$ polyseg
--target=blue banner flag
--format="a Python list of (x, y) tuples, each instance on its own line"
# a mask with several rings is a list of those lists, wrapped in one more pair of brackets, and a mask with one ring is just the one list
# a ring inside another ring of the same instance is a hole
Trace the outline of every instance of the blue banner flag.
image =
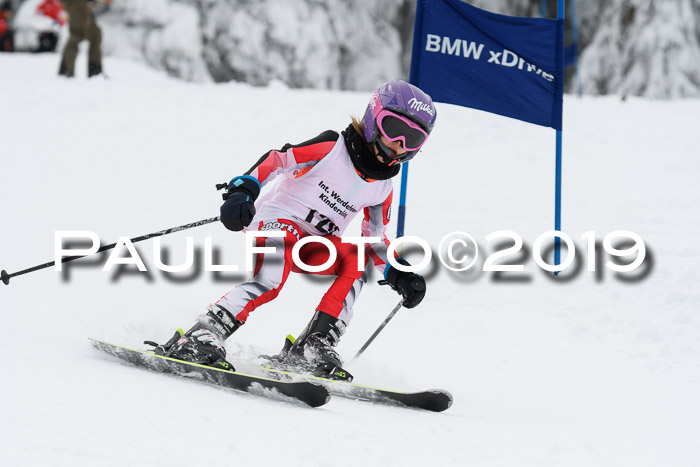
[(564, 70), (564, 19), (558, 19), (509, 17), (484, 11), (459, 0), (418, 0), (414, 33), (410, 81), (428, 93), (434, 100), (478, 109), (561, 130)]

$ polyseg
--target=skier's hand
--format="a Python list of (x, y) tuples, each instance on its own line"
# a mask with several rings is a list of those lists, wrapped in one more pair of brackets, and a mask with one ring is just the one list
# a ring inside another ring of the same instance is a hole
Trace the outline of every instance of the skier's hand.
[(254, 203), (260, 192), (260, 184), (257, 179), (251, 176), (243, 176), (232, 179), (228, 186), (228, 193), (224, 195), (225, 201), (220, 210), (220, 219), (226, 228), (233, 231), (239, 231), (250, 224), (256, 212)]
[[(404, 298), (403, 305), (407, 308), (412, 308), (418, 305), (424, 298), (426, 291), (426, 284), (425, 280), (422, 276), (412, 272), (404, 272), (390, 266), (386, 266), (385, 277), (387, 283)], [(403, 265), (410, 266), (408, 262), (402, 258), (397, 258), (396, 262)]]

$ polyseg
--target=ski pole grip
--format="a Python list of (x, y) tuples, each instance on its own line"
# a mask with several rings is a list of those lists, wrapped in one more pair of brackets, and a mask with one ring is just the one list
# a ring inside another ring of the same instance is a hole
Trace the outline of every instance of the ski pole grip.
[(5, 271), (7, 270), (2, 270), (0, 273), (0, 278), (5, 285), (9, 285), (10, 275)]

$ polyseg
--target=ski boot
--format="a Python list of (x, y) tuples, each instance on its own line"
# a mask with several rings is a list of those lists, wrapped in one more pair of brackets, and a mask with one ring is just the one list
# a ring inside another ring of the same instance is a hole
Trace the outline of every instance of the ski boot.
[(144, 343), (156, 347), (153, 352), (157, 355), (226, 370), (235, 371), (233, 365), (226, 360), (226, 351), (222, 342), (236, 331), (243, 324), (234, 318), (232, 314), (219, 305), (209, 305), (207, 314), (199, 317), (196, 324), (186, 333), (179, 329), (175, 332), (172, 338), (164, 344), (160, 345), (150, 341)]
[(315, 376), (325, 378), (350, 382), (354, 378), (351, 374), (342, 368), (343, 363), (341, 358), (334, 348), (338, 343), (340, 338), (345, 331), (346, 326), (344, 322), (320, 311), (317, 311), (311, 321), (297, 339), (288, 334), (282, 351), (276, 356), (260, 356), (268, 361), (271, 367), (289, 371), (305, 373)]
[(98, 75), (102, 73), (102, 66), (100, 62), (89, 62), (88, 65), (88, 78), (91, 78)]

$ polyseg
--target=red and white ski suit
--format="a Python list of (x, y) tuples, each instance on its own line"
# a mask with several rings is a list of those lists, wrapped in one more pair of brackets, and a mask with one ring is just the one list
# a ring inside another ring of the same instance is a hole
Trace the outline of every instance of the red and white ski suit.
[[(389, 221), (393, 190), (391, 180), (366, 181), (356, 172), (342, 136), (328, 130), (311, 141), (266, 154), (248, 174), (256, 178), (264, 186), (278, 175), (282, 177), (270, 191), (257, 200), (255, 217), (247, 230), (280, 230), (286, 234), (283, 238), (257, 238), (257, 246), (276, 247), (276, 253), (257, 254), (253, 277), (224, 295), (217, 303), (227, 309), (240, 321), (245, 322), (249, 314), (257, 307), (277, 297), (291, 271), (307, 274), (292, 262), (292, 248), (300, 239), (310, 235), (325, 237), (336, 246), (337, 258), (334, 264), (325, 270), (314, 274), (337, 276), (316, 309), (349, 323), (352, 317), (353, 305), (365, 281), (363, 271), (358, 271), (358, 250), (356, 245), (341, 242), (341, 236), (354, 216), (362, 210), (364, 217), (361, 228), (363, 237), (379, 237), (383, 242), (365, 245), (365, 258), (370, 257), (381, 274), (387, 266), (386, 247), (389, 243), (385, 232)], [(307, 265), (322, 265), (329, 257), (328, 249), (320, 243), (312, 242), (300, 248), (300, 259)]]

